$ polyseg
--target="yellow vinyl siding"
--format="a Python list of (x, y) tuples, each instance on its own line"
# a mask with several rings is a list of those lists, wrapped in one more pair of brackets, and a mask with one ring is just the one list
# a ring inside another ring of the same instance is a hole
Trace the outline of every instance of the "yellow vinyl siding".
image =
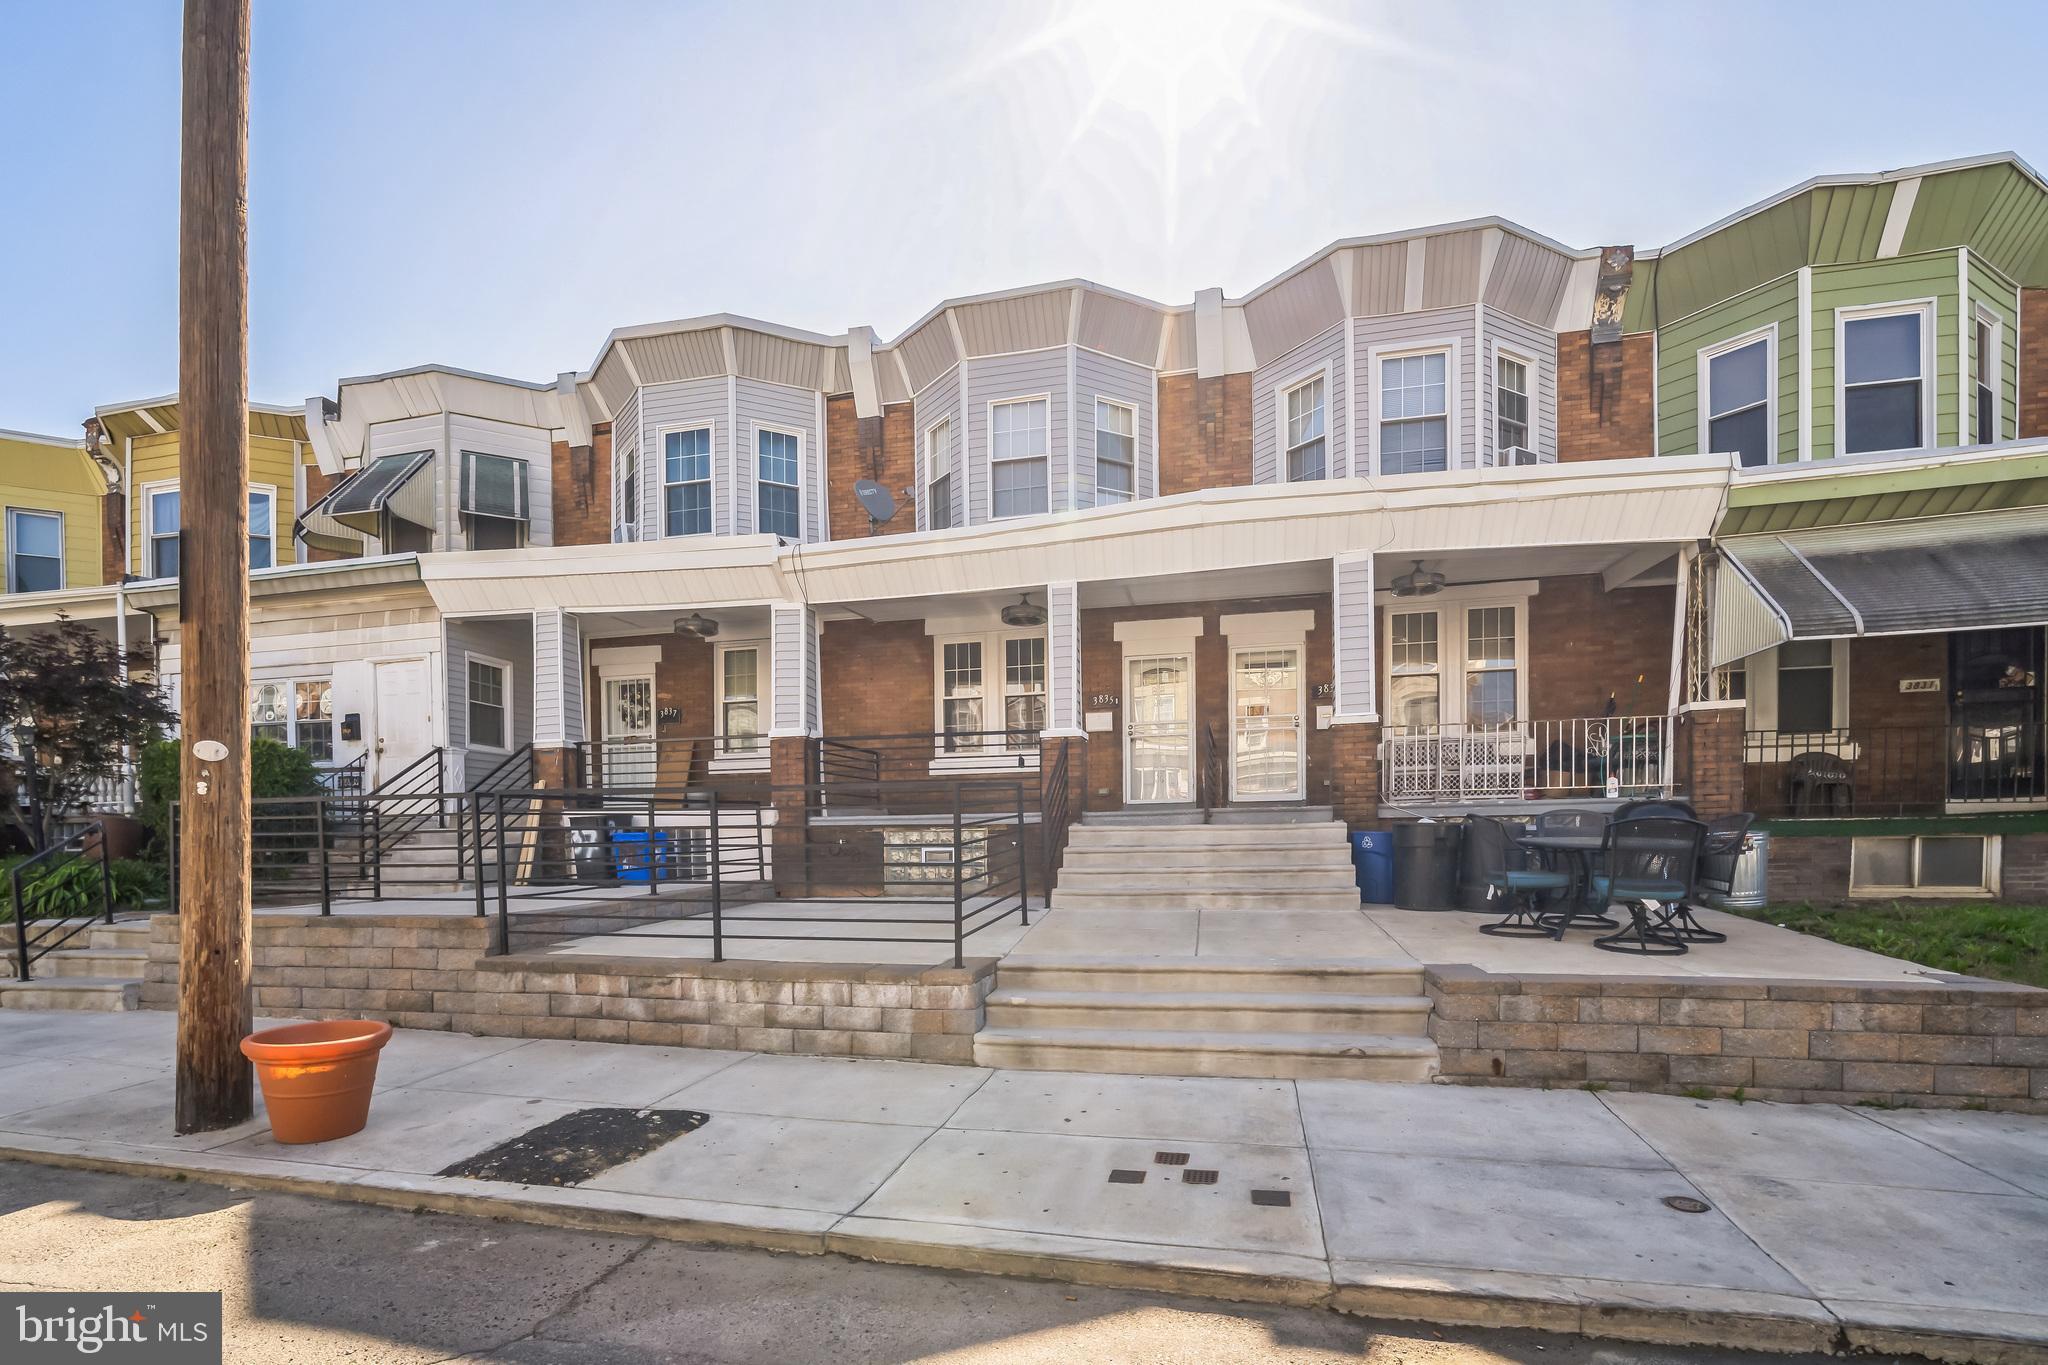
[[(291, 440), (265, 436), (250, 437), (250, 484), (270, 486), (275, 490), (273, 532), (275, 565), (296, 562), (291, 533), (298, 511), (295, 459), (310, 460), (306, 447)], [(147, 545), (147, 494), (152, 486), (180, 482), (180, 437), (176, 432), (134, 438), (131, 451), (133, 495), (129, 512), (131, 573), (146, 574)]]
[(68, 588), (101, 585), (101, 501), (107, 484), (83, 449), (0, 437), (0, 569), (4, 569), (7, 529), (5, 509), (59, 513), (63, 519), (64, 551), (64, 586)]

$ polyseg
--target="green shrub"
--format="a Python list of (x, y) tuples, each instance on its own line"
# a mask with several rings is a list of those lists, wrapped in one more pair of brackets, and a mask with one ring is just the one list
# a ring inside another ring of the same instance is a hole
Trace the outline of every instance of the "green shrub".
[[(165, 740), (146, 745), (137, 766), (141, 817), (156, 834), (153, 850), (159, 861), (167, 856), (167, 838), (170, 804), (178, 798), (181, 773), (181, 741)], [(257, 798), (319, 795), (324, 791), (311, 756), (299, 749), (268, 738), (255, 738), (251, 748), (252, 795)]]

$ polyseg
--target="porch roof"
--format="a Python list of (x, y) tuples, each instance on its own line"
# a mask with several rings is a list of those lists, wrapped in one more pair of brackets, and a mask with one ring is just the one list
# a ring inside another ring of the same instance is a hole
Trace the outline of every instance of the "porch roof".
[(1775, 534), (1731, 537), (1721, 542), (1724, 559), (1716, 584), (1712, 662), (1716, 668), (1787, 640), (1918, 633), (2048, 623), (2048, 514), (2036, 507), (1995, 512), (1793, 530)]

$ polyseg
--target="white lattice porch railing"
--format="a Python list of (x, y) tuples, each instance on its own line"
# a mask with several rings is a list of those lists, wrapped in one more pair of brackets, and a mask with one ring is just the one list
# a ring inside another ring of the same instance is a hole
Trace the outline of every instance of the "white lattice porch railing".
[(1671, 794), (1671, 717), (1653, 715), (1517, 722), (1496, 726), (1456, 724), (1388, 729), (1383, 736), (1381, 756), (1381, 799), (1389, 805), (1435, 805), (1557, 799), (1654, 796)]

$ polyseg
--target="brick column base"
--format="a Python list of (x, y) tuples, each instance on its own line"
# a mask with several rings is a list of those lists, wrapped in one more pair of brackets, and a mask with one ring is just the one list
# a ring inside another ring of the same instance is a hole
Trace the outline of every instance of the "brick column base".
[(1706, 821), (1744, 809), (1743, 740), (1745, 712), (1741, 704), (1695, 706), (1682, 710), (1678, 718), (1679, 732), (1674, 743), (1682, 786), (1700, 817)]
[(1331, 753), (1331, 802), (1335, 817), (1354, 830), (1368, 827), (1376, 823), (1380, 781), (1379, 764), (1379, 747), (1381, 728), (1377, 723), (1332, 725), (1328, 731)]
[(775, 736), (770, 739), (770, 763), (771, 801), (777, 815), (774, 831), (772, 879), (778, 895), (810, 895), (807, 853), (809, 803), (803, 786), (810, 778), (809, 748), (811, 741), (801, 736)]
[(558, 790), (569, 788), (577, 784), (578, 752), (574, 747), (536, 747), (533, 752), (533, 782), (535, 787)]

